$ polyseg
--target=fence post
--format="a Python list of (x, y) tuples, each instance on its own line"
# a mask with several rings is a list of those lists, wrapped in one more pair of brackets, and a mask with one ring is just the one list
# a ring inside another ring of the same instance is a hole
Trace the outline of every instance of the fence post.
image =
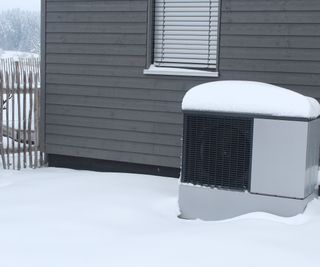
[(4, 85), (3, 78), (3, 74), (1, 69), (0, 74), (0, 151), (2, 162), (3, 168), (6, 169), (6, 163), (4, 154), (3, 141), (3, 90), (3, 83)]
[(32, 93), (33, 83), (32, 74), (33, 73), (29, 72), (28, 82), (29, 84), (29, 105), (28, 124), (28, 142), (29, 160), (29, 167), (33, 168), (32, 150), (32, 114), (33, 108)]
[(27, 103), (27, 80), (26, 73), (24, 70), (23, 75), (23, 167), (26, 168), (27, 166), (27, 145), (26, 141), (27, 133), (27, 117), (26, 113), (27, 113), (26, 107)]
[(38, 154), (39, 142), (38, 137), (39, 139), (39, 132), (38, 134), (39, 129), (38, 124), (39, 126), (39, 120), (38, 113), (39, 115), (39, 110), (38, 105), (39, 107), (38, 88), (38, 79), (37, 72), (35, 76), (34, 89), (34, 133), (35, 137), (34, 142), (34, 157), (35, 155), (34, 162), (34, 167), (37, 168), (39, 163), (38, 160)]
[(17, 61), (16, 65), (17, 73), (17, 105), (18, 111), (17, 109), (18, 117), (18, 129), (17, 133), (18, 149), (18, 170), (22, 169), (21, 168), (21, 74), (19, 70), (19, 65)]
[(5, 101), (6, 107), (5, 106), (6, 112), (6, 138), (7, 142), (6, 146), (7, 160), (7, 168), (10, 169), (10, 140), (9, 136), (10, 134), (9, 123), (9, 108), (10, 90), (10, 85), (9, 74), (6, 70), (5, 75), (6, 93), (6, 103)]
[(11, 104), (12, 110), (11, 114), (12, 118), (11, 129), (11, 134), (12, 152), (13, 156), (12, 157), (12, 168), (14, 169), (16, 168), (15, 163), (15, 126), (15, 77), (13, 71), (11, 77), (12, 78), (11, 89)]

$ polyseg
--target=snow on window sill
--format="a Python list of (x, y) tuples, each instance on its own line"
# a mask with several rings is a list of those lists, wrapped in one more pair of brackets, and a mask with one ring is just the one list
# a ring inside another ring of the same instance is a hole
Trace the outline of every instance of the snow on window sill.
[(177, 68), (175, 68), (155, 67), (154, 65), (150, 65), (149, 69), (144, 69), (143, 73), (147, 75), (162, 75), (181, 76), (187, 76), (206, 77), (219, 77), (219, 73), (215, 71), (207, 71), (191, 69)]

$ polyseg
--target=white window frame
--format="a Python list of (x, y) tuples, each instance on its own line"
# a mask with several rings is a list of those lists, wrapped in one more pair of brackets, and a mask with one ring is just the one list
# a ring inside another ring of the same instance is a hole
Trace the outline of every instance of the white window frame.
[[(220, 1), (218, 0), (217, 1), (213, 0), (211, 1), (207, 0), (201, 1), (205, 7), (200, 7), (201, 11), (209, 5), (210, 5), (210, 9), (213, 1), (215, 4), (214, 15), (215, 22), (214, 26), (214, 30), (209, 33), (215, 32), (215, 36), (213, 35), (208, 35), (210, 41), (214, 36), (215, 42), (215, 56), (213, 56), (214, 60), (210, 61), (210, 65), (206, 66), (201, 63), (200, 67), (196, 67), (200, 65), (192, 64), (192, 58), (190, 61), (185, 64), (179, 64), (171, 63), (167, 65), (166, 64), (159, 64), (159, 62), (154, 62), (154, 59), (158, 52), (154, 52), (155, 46), (154, 38), (155, 32), (154, 20), (155, 20), (155, 13), (154, 2), (159, 1), (163, 6), (163, 2), (167, 2), (169, 7), (180, 1), (172, 0), (149, 0), (148, 5), (149, 12), (148, 13), (148, 30), (147, 57), (147, 61), (146, 68), (143, 73), (150, 75), (163, 75), (186, 76), (215, 77), (219, 77), (218, 68), (219, 41), (220, 7)], [(202, 46), (208, 49), (208, 58), (205, 60), (209, 62), (210, 58), (210, 54), (212, 43), (208, 41), (208, 47)], [(211, 18), (208, 18), (209, 27), (205, 25), (209, 29), (211, 29), (212, 16)], [(202, 58), (206, 58), (205, 57), (204, 51), (200, 51)], [(192, 0), (185, 0), (190, 3), (188, 4), (193, 3)], [(209, 14), (213, 14), (211, 10), (212, 9), (208, 10)], [(158, 26), (157, 30), (164, 30)], [(201, 23), (201, 29), (206, 30), (202, 25)], [(175, 47), (179, 48), (179, 44)], [(173, 6), (174, 10), (177, 7)], [(198, 21), (194, 21), (196, 22), (191, 23), (198, 23)], [(160, 21), (161, 24), (164, 21)], [(207, 1), (209, 3), (204, 3)], [(159, 39), (159, 33), (158, 36)]]

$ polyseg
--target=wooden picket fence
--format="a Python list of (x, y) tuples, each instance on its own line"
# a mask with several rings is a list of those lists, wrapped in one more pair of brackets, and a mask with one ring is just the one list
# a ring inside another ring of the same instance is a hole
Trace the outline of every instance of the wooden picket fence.
[(1, 157), (0, 164), (5, 169), (18, 169), (30, 167), (35, 168), (42, 166), (44, 163), (44, 156), (39, 149), (40, 98), (40, 65), (38, 59), (1, 59), (0, 62), (0, 153)]

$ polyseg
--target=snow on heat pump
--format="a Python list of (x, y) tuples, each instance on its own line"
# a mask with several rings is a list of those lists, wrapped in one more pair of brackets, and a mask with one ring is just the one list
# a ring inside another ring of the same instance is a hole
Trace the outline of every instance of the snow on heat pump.
[(303, 212), (308, 202), (314, 198), (316, 191), (319, 159), (320, 135), (320, 105), (316, 100), (283, 88), (258, 82), (238, 81), (220, 81), (203, 84), (195, 87), (188, 91), (183, 100), (182, 106), (184, 117), (183, 147), (181, 180), (179, 194), (180, 217), (189, 219), (198, 218), (206, 220), (217, 220), (229, 218), (251, 212), (263, 211), (282, 216), (292, 216)]

